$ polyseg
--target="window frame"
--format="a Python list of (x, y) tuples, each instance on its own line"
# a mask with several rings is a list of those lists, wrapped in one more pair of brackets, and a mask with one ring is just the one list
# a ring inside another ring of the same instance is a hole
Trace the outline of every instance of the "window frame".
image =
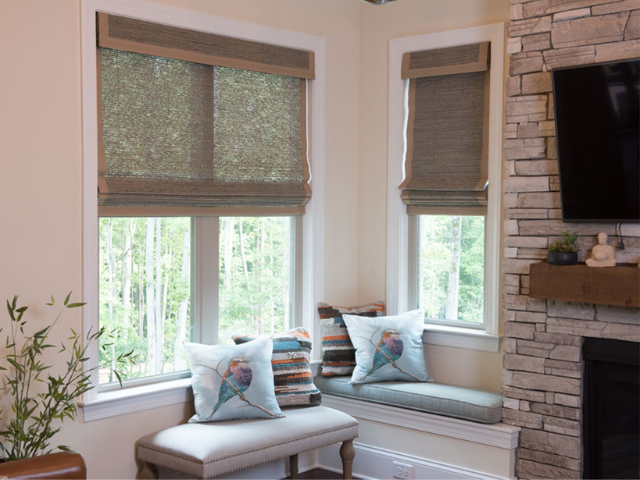
[[(85, 333), (98, 330), (99, 286), (98, 201), (97, 197), (98, 105), (96, 54), (96, 11), (254, 41), (314, 51), (316, 66), (316, 79), (307, 81), (307, 112), (308, 152), (311, 176), (312, 199), (305, 208), (306, 212), (297, 223), (302, 224), (297, 230), (302, 248), (295, 252), (299, 287), (296, 302), (302, 325), (311, 333), (316, 357), (320, 349), (316, 304), (324, 297), (324, 185), (325, 75), (326, 41), (321, 37), (283, 30), (135, 0), (81, 0), (81, 22), (83, 158), (83, 301), (87, 303), (83, 308), (83, 329)], [(122, 390), (98, 392), (98, 370), (92, 370), (90, 378), (95, 388), (85, 393), (81, 403), (85, 422), (188, 401), (191, 396), (188, 378), (162, 382)], [(86, 363), (87, 370), (98, 366), (98, 347), (94, 342), (89, 349), (89, 359)]]
[(402, 56), (407, 52), (450, 47), (486, 41), (490, 41), (492, 50), (490, 76), (489, 134), (488, 168), (489, 178), (488, 206), (485, 222), (485, 321), (482, 329), (432, 323), (425, 323), (425, 334), (422, 339), (426, 343), (495, 352), (499, 350), (500, 330), (500, 274), (502, 187), (502, 132), (504, 103), (505, 61), (505, 23), (488, 25), (395, 39), (390, 40), (389, 61), (389, 110), (387, 228), (387, 308), (389, 314), (395, 314), (412, 309), (410, 301), (411, 276), (416, 274), (417, 265), (411, 265), (411, 251), (415, 252), (412, 260), (417, 260), (417, 222), (411, 221), (405, 205), (401, 199), (398, 187), (405, 177), (406, 133), (408, 118), (408, 80), (401, 79)]

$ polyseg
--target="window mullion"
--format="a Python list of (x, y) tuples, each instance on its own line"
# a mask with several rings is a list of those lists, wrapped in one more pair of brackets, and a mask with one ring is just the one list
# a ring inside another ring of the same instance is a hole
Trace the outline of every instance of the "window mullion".
[(421, 287), (420, 268), (418, 268), (419, 263), (419, 224), (417, 215), (408, 215), (408, 238), (409, 242), (408, 249), (408, 273), (409, 277), (408, 284), (408, 298), (407, 298), (409, 309), (419, 308), (418, 292)]
[(302, 293), (303, 263), (303, 216), (291, 216), (291, 259), (293, 262), (293, 268), (291, 268), (290, 286), (293, 290), (292, 295), (292, 320), (291, 325), (284, 327), (289, 328), (302, 326)]
[(196, 337), (194, 341), (207, 344), (218, 344), (219, 276), (219, 217), (196, 217), (194, 221), (195, 227), (195, 263), (194, 267), (195, 277), (194, 302), (196, 306), (194, 322)]

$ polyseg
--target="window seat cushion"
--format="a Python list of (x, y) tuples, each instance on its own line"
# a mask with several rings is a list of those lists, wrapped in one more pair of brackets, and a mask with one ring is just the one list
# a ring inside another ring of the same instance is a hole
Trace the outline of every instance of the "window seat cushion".
[(350, 377), (323, 377), (317, 376), (314, 381), (322, 393), (414, 410), (487, 424), (497, 423), (502, 420), (503, 397), (496, 393), (455, 386), (433, 383), (407, 382), (398, 381), (363, 384), (349, 384)]

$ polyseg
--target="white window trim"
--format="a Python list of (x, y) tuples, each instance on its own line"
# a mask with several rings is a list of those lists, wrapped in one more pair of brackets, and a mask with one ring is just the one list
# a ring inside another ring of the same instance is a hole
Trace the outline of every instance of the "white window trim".
[(492, 42), (492, 54), (490, 76), (489, 141), (488, 151), (489, 165), (489, 185), (488, 200), (491, 207), (487, 212), (486, 223), (485, 262), (485, 330), (474, 333), (465, 328), (425, 325), (424, 342), (448, 346), (497, 352), (499, 348), (500, 304), (500, 259), (502, 196), (502, 134), (504, 99), (504, 80), (505, 24), (500, 23), (488, 25), (390, 40), (389, 63), (389, 126), (387, 228), (387, 308), (389, 314), (395, 314), (409, 310), (409, 223), (406, 208), (401, 199), (398, 187), (405, 178), (404, 166), (407, 116), (405, 106), (407, 102), (408, 80), (403, 80), (400, 74), (403, 54), (407, 52), (455, 46), (488, 41)]
[[(324, 38), (300, 33), (287, 31), (154, 4), (138, 0), (81, 0), (82, 33), (83, 193), (83, 301), (87, 303), (83, 308), (83, 332), (98, 330), (99, 292), (99, 257), (97, 192), (97, 122), (96, 15), (97, 11), (249, 40), (313, 51), (315, 55), (315, 79), (308, 82), (307, 97), (309, 117), (308, 126), (312, 197), (303, 216), (302, 280), (302, 326), (312, 334), (316, 356), (320, 350), (320, 334), (316, 306), (324, 298), (324, 219), (325, 95), (325, 75), (326, 47)], [(86, 393), (80, 405), (83, 409), (85, 421), (94, 420), (188, 401), (191, 395), (189, 383), (183, 379), (116, 391), (99, 393), (95, 388)], [(98, 366), (98, 346), (94, 344), (89, 348), (90, 359), (86, 365), (88, 369)], [(98, 383), (98, 370), (92, 370), (91, 381), (95, 387)]]

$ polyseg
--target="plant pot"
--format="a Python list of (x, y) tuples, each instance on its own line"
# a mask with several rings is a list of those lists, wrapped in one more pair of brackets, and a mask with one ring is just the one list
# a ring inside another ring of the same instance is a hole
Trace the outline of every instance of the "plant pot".
[(564, 252), (548, 251), (548, 260), (550, 264), (557, 265), (575, 265), (578, 261), (578, 256), (577, 252)]

